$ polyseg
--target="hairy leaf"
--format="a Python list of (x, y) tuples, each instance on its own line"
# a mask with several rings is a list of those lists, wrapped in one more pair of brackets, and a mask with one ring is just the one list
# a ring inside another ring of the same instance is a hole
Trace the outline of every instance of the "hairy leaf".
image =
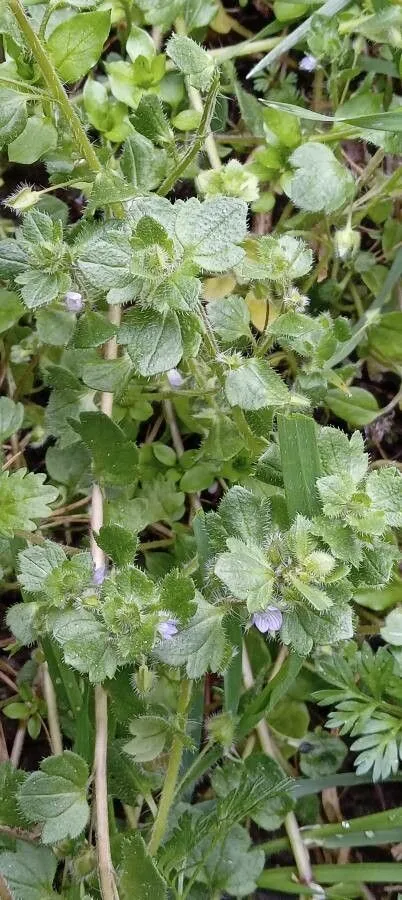
[(21, 787), (19, 797), (19, 802), (22, 812), (30, 821), (43, 823), (42, 839), (44, 843), (55, 843), (68, 837), (77, 837), (85, 827), (90, 813), (86, 798), (88, 774), (88, 767), (83, 759), (70, 751), (64, 751), (61, 755), (47, 758), (40, 763), (40, 771), (35, 772), (28, 777)]
[(146, 850), (146, 846), (139, 832), (132, 832), (125, 837), (122, 845), (120, 877), (120, 892), (123, 900), (132, 900), (133, 892), (146, 900), (165, 900), (167, 893), (166, 885), (153, 860)]
[(241, 367), (233, 369), (226, 377), (225, 389), (228, 400), (231, 406), (237, 405), (246, 410), (256, 410), (270, 406), (280, 407), (290, 404), (290, 395), (288, 389), (282, 379), (268, 364), (265, 360), (250, 359), (245, 361)]
[(185, 666), (189, 678), (199, 678), (209, 669), (214, 672), (219, 671), (227, 660), (226, 638), (222, 623), (223, 617), (223, 609), (212, 605), (200, 599), (198, 613), (190, 620), (189, 624), (168, 640), (164, 640), (154, 652), (161, 660), (169, 665)]
[(16, 852), (5, 851), (0, 854), (0, 871), (12, 893), (13, 900), (50, 900), (57, 897), (52, 888), (57, 866), (57, 858), (49, 848), (43, 847), (24, 841), (18, 841), (16, 847)]
[(26, 469), (21, 469), (12, 473), (7, 471), (0, 474), (0, 534), (11, 537), (18, 530), (34, 531), (37, 526), (37, 520), (50, 515), (51, 511), (49, 504), (56, 500), (59, 492), (57, 488), (44, 484), (46, 475), (42, 474), (27, 473)]

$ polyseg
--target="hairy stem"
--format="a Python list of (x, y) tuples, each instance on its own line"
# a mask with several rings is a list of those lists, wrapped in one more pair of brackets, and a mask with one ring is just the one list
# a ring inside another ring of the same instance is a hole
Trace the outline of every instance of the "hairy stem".
[(192, 682), (184, 678), (181, 684), (177, 713), (177, 727), (178, 731), (174, 736), (164, 784), (159, 804), (158, 811), (153, 827), (148, 849), (151, 855), (155, 855), (163, 839), (166, 830), (169, 814), (174, 797), (176, 785), (181, 765), (183, 750), (183, 735), (187, 722), (188, 710), (191, 696)]
[[(107, 694), (102, 685), (97, 685), (95, 689), (95, 752), (94, 756), (97, 846), (99, 876), (103, 900), (118, 900), (118, 896), (111, 857), (107, 781), (108, 714), (108, 701)], [(101, 490), (98, 484), (94, 484), (92, 494), (91, 521), (91, 552), (95, 569), (102, 568), (105, 563), (105, 555), (96, 542), (94, 535), (101, 528), (103, 521), (103, 498)], [(111, 416), (113, 403), (113, 394), (104, 392), (101, 396), (101, 409), (104, 414)], [(109, 360), (117, 357), (117, 341), (113, 338), (105, 346), (104, 357)], [(121, 311), (119, 306), (111, 306), (109, 313), (109, 320), (114, 324), (119, 325)]]
[[(213, 134), (210, 132), (206, 134), (204, 142), (205, 150), (212, 168), (219, 169), (222, 165), (215, 141)], [(200, 92), (192, 86), (188, 85), (188, 94), (190, 103), (194, 110), (204, 115), (204, 104)], [(213, 108), (209, 119), (208, 128), (213, 114)]]
[(55, 756), (63, 753), (63, 743), (59, 720), (56, 695), (52, 681), (50, 676), (47, 662), (44, 662), (42, 669), (42, 680), (44, 696), (47, 707), (47, 715), (51, 744), (52, 751)]
[[(184, 447), (179, 428), (176, 419), (172, 402), (169, 400), (163, 400), (163, 406), (165, 418), (170, 430), (173, 445), (179, 459), (184, 454)], [(199, 496), (195, 491), (189, 494), (191, 506), (194, 513), (199, 509), (203, 509)]]
[(19, 0), (8, 0), (9, 6), (41, 71), (44, 80), (52, 98), (58, 105), (63, 115), (70, 127), (77, 150), (86, 162), (91, 171), (97, 172), (101, 171), (101, 165), (95, 152), (85, 133), (79, 118), (73, 107), (70, 103), (61, 81), (40, 39), (33, 29)]
[(118, 900), (118, 894), (116, 886), (110, 848), (109, 822), (107, 784), (107, 757), (108, 723), (107, 694), (102, 685), (97, 684), (95, 688), (95, 725), (96, 729), (95, 748), (95, 787), (97, 846), (99, 878), (103, 900)]
[[(182, 157), (171, 173), (168, 175), (158, 190), (158, 195), (165, 196), (171, 190), (177, 181), (185, 171), (204, 145), (208, 153), (209, 140), (213, 137), (209, 133), (210, 124), (214, 109), (217, 95), (219, 88), (219, 75), (215, 74), (204, 107), (200, 96), (201, 107), (197, 111), (202, 112), (202, 117), (193, 142), (190, 148)], [(218, 155), (219, 165), (221, 164)], [(215, 144), (214, 145), (217, 154)]]
[[(189, 84), (187, 78), (187, 90), (190, 103), (194, 110), (201, 114), (202, 118), (199, 130), (201, 130), (201, 125), (205, 118), (209, 99), (209, 94), (204, 108), (204, 104), (200, 92)], [(211, 132), (205, 134), (203, 142), (211, 167), (217, 169), (221, 167), (221, 161), (213, 135)], [(220, 81), (218, 72), (215, 77), (217, 81), (216, 92), (212, 108), (209, 115), (208, 120), (204, 127), (204, 133), (208, 130), (213, 113)], [(182, 34), (186, 35), (186, 26), (183, 18), (178, 18), (175, 23), (175, 28), (178, 34)]]
[(3, 728), (1, 721), (0, 722), (0, 764), (4, 763), (9, 761), (9, 756)]
[(58, 9), (60, 5), (63, 5), (63, 0), (60, 3), (56, 1), (57, 2), (49, 2), (48, 6), (43, 15), (40, 25), (39, 29), (38, 34), (39, 39), (44, 42), (46, 41), (46, 30), (50, 19), (54, 12)]
[[(289, 812), (285, 819), (285, 826), (296, 864), (299, 876), (302, 883), (309, 885), (313, 884), (313, 875), (308, 851), (302, 839), (297, 820), (293, 812)], [(257, 724), (256, 729), (261, 746), (266, 754), (275, 759), (277, 758), (276, 748), (271, 736), (266, 720), (264, 718)], [(243, 678), (246, 689), (251, 689), (255, 684), (252, 670), (247, 650), (245, 645), (243, 645)]]
[(369, 181), (372, 175), (375, 171), (382, 163), (385, 156), (385, 152), (383, 148), (379, 148), (370, 159), (367, 165), (363, 171), (358, 179), (357, 186), (359, 190)]

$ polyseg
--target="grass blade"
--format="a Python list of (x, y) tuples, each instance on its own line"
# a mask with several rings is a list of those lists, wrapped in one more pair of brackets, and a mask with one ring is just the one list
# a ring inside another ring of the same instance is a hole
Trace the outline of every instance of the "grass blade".
[[(307, 826), (301, 829), (303, 840), (310, 846), (318, 846), (328, 848), (333, 848), (361, 846), (376, 846), (382, 844), (400, 842), (402, 835), (402, 807), (393, 809), (358, 817), (345, 821), (320, 825)], [(266, 842), (262, 846), (269, 856), (289, 847), (289, 840), (285, 837)]]
[(284, 103), (275, 101), (264, 101), (263, 99), (262, 103), (267, 106), (290, 114), (302, 120), (308, 120), (335, 125), (343, 123), (365, 129), (395, 132), (402, 132), (402, 108), (368, 115), (348, 116), (339, 116), (334, 117), (318, 113), (312, 110), (302, 108), (293, 104)]
[(278, 416), (278, 431), (286, 500), (289, 517), (291, 521), (299, 514), (309, 517), (319, 514), (320, 509), (316, 486), (317, 479), (320, 475), (320, 463), (316, 438), (316, 426), (313, 419), (300, 414), (291, 414), (287, 416), (282, 415)]
[[(254, 66), (248, 74), (247, 78), (253, 77), (273, 63), (292, 48), (307, 35), (310, 29), (313, 16), (311, 16), (302, 23), (292, 32), (288, 35), (261, 60)], [(314, 12), (314, 15), (318, 15), (331, 18), (339, 12), (349, 4), (352, 0), (328, 0), (325, 4)]]
[(224, 711), (236, 715), (242, 690), (242, 631), (240, 623), (231, 617), (227, 622), (226, 629), (228, 637), (233, 645), (238, 651), (232, 658), (229, 665), (224, 674)]
[[(293, 782), (291, 790), (296, 799), (314, 794), (319, 793), (329, 787), (357, 787), (361, 785), (372, 784), (372, 778), (370, 774), (359, 776), (352, 772), (347, 772), (314, 778), (300, 778)], [(402, 772), (391, 776), (387, 781), (391, 782), (395, 781), (397, 782), (402, 781)]]
[[(320, 884), (348, 884), (359, 885), (364, 884), (399, 883), (401, 876), (401, 863), (380, 863), (339, 864), (326, 864), (313, 866), (313, 875), (316, 882)], [(296, 883), (297, 873), (294, 867), (281, 867), (283, 868), (264, 870), (258, 880), (258, 885), (263, 888), (281, 890), (288, 893), (304, 894), (308, 896), (314, 896), (314, 890)]]

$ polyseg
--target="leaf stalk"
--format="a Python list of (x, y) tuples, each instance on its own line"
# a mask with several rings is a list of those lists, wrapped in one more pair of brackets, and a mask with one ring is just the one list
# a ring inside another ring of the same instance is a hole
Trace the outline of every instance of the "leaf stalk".
[(177, 732), (173, 739), (166, 776), (161, 796), (157, 814), (154, 824), (148, 848), (150, 854), (154, 856), (157, 852), (165, 834), (169, 814), (175, 794), (176, 785), (181, 765), (183, 750), (183, 732), (186, 726), (193, 682), (185, 678), (181, 684), (180, 692), (177, 710)]

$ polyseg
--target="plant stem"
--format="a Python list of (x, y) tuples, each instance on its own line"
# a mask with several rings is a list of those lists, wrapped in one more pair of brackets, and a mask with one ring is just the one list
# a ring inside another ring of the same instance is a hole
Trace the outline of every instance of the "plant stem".
[(35, 86), (29, 84), (12, 78), (8, 78), (1, 75), (0, 78), (0, 86), (2, 87), (9, 88), (17, 92), (30, 96), (34, 99), (40, 100), (42, 99), (53, 100), (52, 96), (46, 94), (41, 88), (35, 88)]
[(101, 172), (101, 165), (95, 152), (85, 133), (84, 129), (76, 112), (70, 103), (61, 81), (41, 41), (33, 29), (21, 5), (19, 0), (8, 0), (9, 6), (41, 71), (44, 80), (53, 100), (57, 102), (62, 113), (69, 125), (78, 151), (85, 160), (91, 171)]
[(358, 179), (357, 184), (358, 190), (369, 180), (371, 176), (377, 168), (381, 165), (383, 161), (385, 156), (385, 152), (383, 148), (379, 148), (370, 159), (367, 165), (363, 171)]
[[(158, 190), (158, 194), (162, 196), (166, 196), (202, 148), (204, 144), (207, 151), (212, 135), (208, 133), (219, 87), (219, 75), (215, 74), (206, 100), (205, 109), (200, 98), (201, 106), (198, 111), (202, 112), (202, 117), (193, 142), (190, 148), (182, 157), (171, 173), (168, 175)], [(215, 150), (217, 155), (216, 147), (214, 143)]]
[[(293, 812), (289, 812), (286, 816), (284, 823), (298, 871), (299, 877), (303, 884), (311, 885), (313, 882), (313, 875), (308, 851), (302, 839), (297, 820)], [(265, 717), (257, 724), (256, 729), (261, 746), (267, 755), (273, 758), (277, 758), (276, 748), (271, 736)], [(255, 683), (250, 661), (245, 644), (243, 646), (243, 678), (246, 689), (251, 689)]]
[(23, 748), (26, 732), (26, 723), (23, 721), (21, 721), (18, 726), (17, 732), (16, 732), (12, 749), (10, 755), (10, 761), (15, 768), (18, 768)]
[(42, 679), (44, 696), (47, 706), (47, 715), (52, 751), (55, 756), (63, 753), (63, 743), (58, 714), (56, 693), (50, 676), (47, 662), (44, 661), (42, 669)]
[(3, 728), (1, 721), (0, 722), (0, 764), (3, 764), (4, 762), (8, 762), (9, 758), (8, 750)]
[(205, 745), (199, 753), (196, 758), (186, 771), (183, 777), (177, 786), (175, 793), (175, 798), (179, 797), (182, 790), (186, 783), (190, 782), (193, 771), (197, 771), (197, 767), (199, 763), (210, 750), (211, 750), (212, 744), (208, 742)]
[[(206, 136), (204, 142), (206, 152), (212, 168), (218, 169), (222, 165), (213, 134), (210, 131)], [(201, 113), (204, 118), (205, 113), (202, 98), (200, 92), (192, 86), (188, 85), (188, 94), (191, 105), (195, 111)], [(212, 109), (209, 119), (208, 128), (213, 114), (214, 109)], [(213, 103), (215, 107), (216, 96)], [(218, 78), (218, 89), (219, 87), (219, 76)]]
[[(257, 64), (253, 68), (247, 75), (247, 79), (253, 77), (266, 68), (295, 46), (303, 39), (305, 38), (311, 28), (312, 16), (311, 16), (300, 24), (291, 32), (283, 38), (278, 41), (276, 46)], [(325, 17), (330, 18), (334, 16), (350, 3), (350, 0), (327, 0), (314, 14), (318, 14)]]
[[(107, 694), (102, 685), (96, 685), (95, 692), (95, 752), (94, 757), (95, 781), (96, 820), (98, 864), (99, 876), (103, 900), (118, 900), (119, 896), (117, 891), (112, 862), (110, 844), (107, 776), (108, 717)], [(94, 484), (92, 494), (91, 523), (91, 552), (95, 569), (104, 567), (105, 557), (104, 553), (96, 543), (94, 536), (102, 526), (103, 520), (103, 498), (101, 490), (98, 484)], [(110, 417), (112, 413), (113, 399), (113, 394), (104, 391), (101, 396), (101, 411)], [(117, 357), (117, 343), (114, 337), (105, 345), (104, 358), (109, 360)], [(109, 319), (112, 324), (119, 325), (121, 310), (119, 306), (111, 306), (109, 312)]]
[(192, 682), (185, 678), (181, 684), (177, 713), (177, 726), (178, 732), (174, 736), (164, 784), (159, 804), (158, 811), (154, 824), (148, 848), (150, 854), (155, 855), (165, 834), (169, 813), (174, 797), (177, 780), (180, 769), (183, 751), (183, 732), (186, 726), (192, 687)]
[(103, 900), (118, 900), (118, 896), (111, 857), (110, 844), (107, 785), (107, 754), (108, 724), (107, 693), (99, 683), (95, 688), (95, 726), (96, 730), (95, 747), (95, 789), (97, 845), (99, 878)]
[[(257, 724), (256, 729), (261, 745), (266, 753), (272, 758), (277, 759), (277, 751), (267, 724), (264, 718)], [(250, 661), (245, 644), (243, 644), (242, 663), (243, 679), (246, 689), (249, 690), (253, 688), (255, 683)]]
[[(199, 132), (203, 128), (202, 133), (208, 131), (215, 106), (216, 98), (220, 82), (219, 74), (217, 72), (214, 78), (213, 85), (216, 83), (216, 92), (213, 101), (213, 105), (208, 116), (208, 121), (203, 125), (204, 119), (206, 118), (207, 108), (211, 106), (209, 102), (209, 93), (206, 101), (205, 108), (203, 102), (200, 92), (195, 88), (190, 85), (187, 78), (187, 90), (190, 103), (194, 110), (201, 114), (202, 118), (199, 128)], [(208, 132), (203, 140), (211, 167), (217, 169), (221, 167), (221, 161), (212, 132)], [(183, 19), (178, 18), (175, 23), (175, 27), (178, 34), (186, 34), (186, 28)], [(212, 86), (209, 92), (212, 93)]]
[[(179, 459), (184, 453), (184, 447), (179, 428), (177, 423), (172, 401), (167, 399), (163, 401), (163, 407), (165, 418), (170, 430), (173, 446)], [(188, 494), (193, 513), (202, 508), (199, 494), (195, 492), (191, 492)]]
[(227, 47), (213, 48), (208, 51), (211, 56), (219, 62), (222, 62), (234, 58), (256, 54), (270, 50), (278, 44), (282, 37), (269, 37), (264, 39), (254, 41), (250, 40), (244, 41)]
[(48, 6), (43, 15), (42, 20), (39, 27), (38, 36), (41, 41), (46, 42), (46, 32), (47, 26), (51, 17), (56, 10), (63, 4), (63, 0), (60, 2), (53, 2), (55, 3), (49, 2)]

